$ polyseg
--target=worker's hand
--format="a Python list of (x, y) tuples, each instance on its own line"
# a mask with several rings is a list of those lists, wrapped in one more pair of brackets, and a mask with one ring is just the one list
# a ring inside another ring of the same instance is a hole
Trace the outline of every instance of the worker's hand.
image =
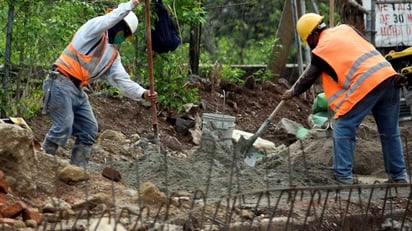
[(291, 89), (289, 89), (285, 91), (282, 96), (281, 95), (282, 100), (288, 100), (292, 98), (293, 98), (293, 90)]
[(403, 87), (408, 85), (408, 79), (405, 75), (401, 74), (400, 75), (399, 73), (395, 75), (395, 82), (397, 87)]
[(152, 94), (151, 95), (150, 90), (145, 90), (143, 94), (143, 99), (144, 99), (149, 102), (153, 101), (156, 102), (157, 102), (157, 92), (154, 92), (154, 94)]
[(137, 6), (141, 1), (142, 0), (132, 0), (133, 8)]

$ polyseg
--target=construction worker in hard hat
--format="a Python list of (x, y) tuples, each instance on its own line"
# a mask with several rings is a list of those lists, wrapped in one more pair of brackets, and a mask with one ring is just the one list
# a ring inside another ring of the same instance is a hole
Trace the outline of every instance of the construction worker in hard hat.
[(121, 94), (134, 100), (156, 101), (158, 93), (150, 94), (150, 91), (132, 80), (122, 64), (120, 56), (116, 45), (133, 38), (133, 33), (137, 30), (138, 20), (133, 10), (140, 2), (140, 0), (131, 0), (120, 4), (117, 8), (103, 15), (90, 19), (78, 29), (71, 41), (56, 61), (43, 84), (44, 96), (43, 112), (48, 113), (52, 121), (52, 125), (45, 137), (42, 146), (46, 153), (54, 155), (58, 147), (65, 145), (69, 138), (73, 136), (75, 141), (71, 154), (70, 163), (82, 167), (87, 167), (88, 161), (98, 130), (98, 125), (86, 93), (82, 88), (98, 78), (106, 80), (119, 90)]
[(303, 43), (308, 44), (311, 49), (311, 60), (310, 64), (292, 88), (285, 91), (281, 98), (285, 100), (298, 96), (310, 88), (313, 83), (320, 77), (325, 94), (328, 101), (328, 106), (334, 113), (333, 136), (333, 164), (332, 168), (336, 181), (345, 184), (354, 184), (353, 169), (353, 155), (356, 143), (356, 131), (363, 119), (371, 112), (375, 120), (380, 136), (384, 162), (384, 168), (388, 176), (388, 182), (408, 183), (408, 180), (400, 136), (399, 121), (400, 97), (400, 86), (405, 82), (403, 77), (396, 73), (392, 66), (360, 32), (351, 26), (343, 24), (332, 28), (327, 28), (322, 16), (312, 13), (307, 13), (300, 17), (296, 26), (297, 31)]

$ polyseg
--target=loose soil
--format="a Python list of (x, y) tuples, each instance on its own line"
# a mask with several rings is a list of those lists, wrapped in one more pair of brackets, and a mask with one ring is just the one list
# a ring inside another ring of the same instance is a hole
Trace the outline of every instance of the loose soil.
[[(281, 100), (280, 95), (289, 87), (285, 80), (280, 83), (267, 82), (246, 87), (237, 85), (222, 81), (218, 88), (213, 89), (210, 84), (204, 83), (198, 86), (201, 99), (197, 113), (201, 118), (203, 113), (212, 113), (229, 115), (235, 117), (235, 129), (255, 133)], [(170, 192), (181, 190), (192, 192), (199, 188), (204, 188), (207, 183), (197, 180), (205, 177), (210, 167), (210, 153), (204, 152), (200, 145), (193, 144), (191, 134), (178, 132), (174, 123), (177, 118), (187, 118), (187, 113), (182, 112), (166, 111), (158, 107), (157, 110), (159, 115), (157, 119), (160, 141), (165, 137), (175, 137), (181, 143), (180, 155), (166, 147), (160, 142), (162, 152), (167, 152), (170, 157), (167, 164), (169, 181), (167, 186)], [(153, 119), (150, 106), (121, 97), (108, 96), (98, 93), (91, 93), (89, 96), (94, 112), (99, 124), (99, 131), (102, 132), (109, 129), (119, 131), (128, 137), (138, 134), (144, 139), (153, 140)], [(151, 181), (164, 190), (166, 186), (164, 181), (165, 173), (159, 169), (165, 169), (163, 155), (159, 153), (158, 148), (154, 144), (153, 153), (141, 155), (139, 160), (128, 164), (123, 161), (113, 161), (109, 164), (122, 172), (123, 182), (136, 187), (136, 169), (142, 172), (140, 182)], [(297, 97), (287, 102), (275, 116), (273, 123), (261, 137), (279, 145), (289, 145), (296, 141), (296, 137), (276, 131), (276, 124), (283, 118), (287, 118), (308, 127), (307, 118), (311, 111), (312, 96), (307, 99)], [(262, 171), (262, 167), (254, 168), (247, 168), (242, 163), (241, 168), (249, 169), (245, 174), (251, 176), (242, 176), (239, 187), (247, 189), (257, 189), (265, 187), (267, 183), (263, 181), (266, 171)], [(216, 187), (224, 190), (213, 195), (224, 194), (228, 183), (227, 179), (231, 170), (232, 155), (233, 151), (224, 149), (218, 141), (216, 155), (220, 155), (227, 163), (215, 172), (223, 177)], [(46, 116), (40, 115), (27, 121), (34, 132), (35, 139), (41, 143), (50, 125), (50, 119)], [(96, 170), (100, 171), (107, 163), (107, 158), (93, 152), (91, 161)], [(62, 156), (68, 158), (70, 150), (70, 141), (67, 147), (63, 147)], [(287, 169), (284, 169), (283, 180), (276, 180), (280, 183), (287, 179)], [(321, 172), (327, 167), (322, 166)], [(113, 156), (114, 160), (119, 159)]]
[[(283, 118), (288, 118), (309, 128), (308, 119), (314, 97), (310, 94), (287, 101), (275, 116), (272, 124), (261, 137), (274, 143), (279, 149), (262, 155), (255, 167), (247, 166), (234, 151), (217, 140), (215, 132), (205, 133), (200, 144), (195, 144), (190, 133), (179, 132), (175, 123), (178, 118), (192, 119), (188, 113), (162, 110), (158, 108), (157, 126), (155, 126), (150, 106), (121, 97), (115, 97), (102, 94), (90, 93), (89, 97), (99, 125), (99, 135), (109, 129), (121, 132), (137, 146), (145, 146), (144, 151), (140, 149), (130, 148), (125, 151), (122, 143), (111, 142), (113, 152), (109, 156), (101, 154), (97, 149), (93, 149), (90, 165), (92, 175), (88, 192), (92, 194), (113, 189), (113, 183), (100, 175), (103, 168), (109, 166), (118, 170), (122, 175), (122, 181), (115, 183), (115, 187), (138, 189), (141, 184), (149, 181), (153, 183), (163, 192), (169, 195), (183, 191), (193, 195), (199, 190), (205, 193), (209, 200), (217, 200), (227, 194), (269, 189), (278, 187), (323, 185), (336, 184), (330, 171), (331, 161), (332, 139), (327, 137), (320, 138), (311, 133), (302, 140), (278, 130), (275, 125)], [(196, 115), (200, 116), (204, 113), (214, 113), (235, 116), (235, 129), (255, 133), (281, 100), (280, 96), (290, 86), (285, 80), (274, 83), (269, 81), (245, 86), (237, 85), (222, 81), (217, 89), (206, 83), (197, 84), (201, 98)], [(382, 160), (380, 148), (378, 137), (372, 120), (368, 117), (359, 129), (354, 170), (357, 174), (384, 178)], [(35, 139), (41, 143), (51, 123), (47, 116), (40, 115), (27, 120), (34, 133)], [(58, 195), (68, 201), (84, 197), (84, 185), (71, 185), (59, 184)], [(58, 156), (69, 159), (72, 139), (66, 147), (62, 147)], [(158, 128), (160, 143), (153, 142), (154, 127)], [(168, 143), (178, 143), (175, 147), (162, 143), (171, 137), (177, 140)], [(116, 193), (118, 203), (131, 196)], [(48, 195), (44, 194), (33, 200), (39, 203)], [(138, 142), (135, 137), (136, 133), (140, 138)], [(375, 158), (369, 158), (372, 153)]]
[[(288, 87), (288, 83), (284, 80), (280, 80), (281, 84), (275, 83), (268, 81), (262, 84), (258, 84), (248, 88), (222, 81), (218, 89), (213, 89), (210, 84), (204, 83), (199, 86), (199, 94), (201, 99), (199, 113), (200, 117), (204, 113), (212, 113), (230, 115), (236, 117), (235, 128), (244, 131), (254, 133), (275, 108), (281, 100), (281, 95)], [(94, 112), (99, 124), (99, 131), (103, 131), (109, 129), (120, 131), (126, 135), (129, 135), (137, 133), (143, 136), (153, 134), (153, 124), (152, 113), (149, 106), (121, 97), (113, 97), (98, 93), (93, 93), (89, 95)], [(308, 127), (307, 119), (311, 111), (313, 97), (309, 96), (305, 97), (295, 98), (287, 102), (279, 111), (273, 119), (274, 125), (283, 118), (287, 118)], [(190, 136), (186, 134), (181, 134), (177, 132), (172, 121), (185, 114), (172, 111), (164, 111), (164, 109), (158, 107), (157, 110), (159, 115), (157, 119), (159, 132), (159, 135), (168, 134), (177, 137), (182, 144), (184, 150), (194, 147), (193, 143)], [(43, 139), (50, 125), (49, 117), (40, 115), (28, 120), (35, 134), (35, 138), (39, 141)], [(271, 141), (277, 144), (289, 144), (295, 141), (294, 137), (290, 140), (275, 132), (275, 126), (270, 126), (261, 137)], [(222, 97), (224, 93), (227, 97)]]

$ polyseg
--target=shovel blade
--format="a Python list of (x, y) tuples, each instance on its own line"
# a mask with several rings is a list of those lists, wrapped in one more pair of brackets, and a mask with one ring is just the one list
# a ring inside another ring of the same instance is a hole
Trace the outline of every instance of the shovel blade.
[(238, 141), (235, 146), (235, 149), (236, 153), (240, 154), (240, 156), (244, 158), (244, 162), (249, 166), (253, 167), (255, 166), (257, 157), (256, 150), (253, 146), (253, 144), (256, 139), (252, 138), (246, 139), (242, 136), (241, 135)]
[(255, 166), (257, 157), (256, 153), (253, 153), (253, 154), (245, 156), (244, 161), (248, 166), (253, 167)]

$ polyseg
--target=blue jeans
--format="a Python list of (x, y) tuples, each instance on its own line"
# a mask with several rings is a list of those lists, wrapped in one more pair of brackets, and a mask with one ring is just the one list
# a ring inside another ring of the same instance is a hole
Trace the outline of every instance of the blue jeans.
[[(52, 74), (43, 82), (43, 88), (45, 99), (48, 99), (44, 106), (45, 107), (52, 121), (52, 125), (45, 138), (49, 141), (61, 146), (65, 145), (70, 137), (73, 136), (76, 138), (75, 144), (79, 144), (92, 145), (95, 141), (98, 130), (98, 125), (89, 102), (87, 94), (80, 88), (75, 86), (72, 81), (59, 74)], [(49, 98), (45, 95), (49, 93)]]
[(400, 93), (400, 88), (396, 87), (394, 78), (389, 78), (383, 82), (374, 89), (359, 102), (346, 114), (340, 117), (335, 121), (333, 133), (333, 142), (334, 146), (333, 155), (333, 170), (336, 177), (342, 180), (352, 180), (353, 154), (356, 143), (356, 130), (364, 118), (371, 112), (375, 120), (380, 136), (380, 140), (382, 149), (384, 164), (384, 168), (389, 178), (394, 180), (403, 179), (407, 179), (407, 175), (405, 165), (399, 127)]

